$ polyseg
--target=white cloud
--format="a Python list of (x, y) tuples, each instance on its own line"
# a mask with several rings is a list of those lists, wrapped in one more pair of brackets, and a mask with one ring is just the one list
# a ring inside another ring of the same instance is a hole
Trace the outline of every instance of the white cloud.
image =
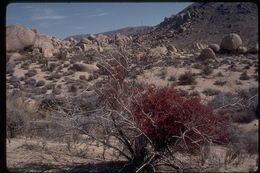
[(90, 17), (97, 17), (109, 15), (109, 13), (108, 13), (102, 12), (104, 13), (101, 13), (90, 15)]
[(66, 17), (63, 15), (56, 14), (58, 13), (51, 9), (42, 8), (44, 9), (36, 8), (35, 9), (31, 9), (32, 14), (33, 12), (31, 19), (34, 20), (58, 20), (63, 19)]
[(48, 15), (44, 16), (34, 16), (33, 15), (32, 20), (57, 20), (65, 18), (65, 16), (59, 15)]

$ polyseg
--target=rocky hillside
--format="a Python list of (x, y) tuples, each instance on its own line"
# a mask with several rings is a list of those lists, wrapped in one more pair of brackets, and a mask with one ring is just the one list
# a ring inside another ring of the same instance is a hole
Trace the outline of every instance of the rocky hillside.
[[(108, 36), (113, 37), (117, 34), (115, 33), (120, 33), (127, 36), (133, 36), (139, 34), (137, 35), (141, 35), (149, 33), (153, 28), (154, 27), (146, 26), (139, 26), (137, 27), (128, 27), (116, 30), (106, 32), (102, 33), (95, 34), (95, 35), (102, 34), (108, 35)], [(70, 36), (64, 39), (64, 40), (68, 40), (71, 37), (76, 40), (78, 40), (78, 41), (84, 37), (87, 37), (91, 34), (83, 34), (81, 35), (76, 35)]]
[(170, 42), (177, 47), (181, 48), (186, 47), (191, 45), (195, 42), (208, 44), (213, 43), (219, 43), (223, 36), (231, 32), (235, 33), (240, 34), (244, 44), (246, 46), (257, 43), (258, 36), (258, 20), (257, 5), (253, 3), (246, 3), (242, 2), (236, 3), (219, 3), (211, 2), (209, 3), (195, 3), (191, 5), (176, 15), (171, 16), (166, 18), (150, 33), (145, 36), (146, 40), (150, 40), (154, 43), (159, 41), (162, 42)]

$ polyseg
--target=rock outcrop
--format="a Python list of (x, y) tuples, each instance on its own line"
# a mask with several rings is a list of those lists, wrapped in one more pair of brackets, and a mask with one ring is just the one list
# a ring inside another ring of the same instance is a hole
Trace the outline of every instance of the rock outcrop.
[(207, 47), (211, 48), (214, 52), (219, 52), (220, 48), (221, 47), (217, 44), (211, 44)]
[(37, 30), (32, 30), (23, 26), (19, 25), (10, 25), (6, 27), (6, 51), (8, 52), (12, 51), (13, 52), (18, 52), (26, 49), (30, 51), (34, 52), (34, 49), (39, 49), (40, 53), (42, 53), (44, 57), (48, 58), (53, 56), (54, 54), (59, 52), (59, 49), (62, 44), (61, 40), (58, 39), (44, 34), (39, 33)]
[(202, 50), (198, 58), (200, 60), (215, 59), (216, 59), (216, 56), (214, 52), (211, 48), (206, 48)]
[(242, 45), (242, 41), (239, 35), (237, 34), (232, 33), (228, 35), (223, 38), (220, 45), (221, 49), (231, 51), (236, 51), (237, 48)]
[(30, 29), (26, 27), (19, 25), (10, 25), (6, 27), (6, 50), (7, 52), (12, 51), (19, 51), (24, 49), (25, 48), (33, 45), (35, 41), (36, 37), (36, 33)]

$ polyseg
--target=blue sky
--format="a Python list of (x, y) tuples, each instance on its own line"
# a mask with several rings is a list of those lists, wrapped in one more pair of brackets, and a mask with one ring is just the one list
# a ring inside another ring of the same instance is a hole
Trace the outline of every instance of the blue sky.
[(41, 32), (57, 37), (61, 39), (72, 35), (83, 34), (93, 34), (122, 28), (130, 26), (155, 26), (164, 20), (164, 17), (168, 17), (179, 12), (191, 4), (192, 3), (181, 3), (175, 2), (177, 3), (12, 3), (7, 6), (6, 23), (7, 25), (12, 24), (20, 24), (28, 27), (37, 29)]

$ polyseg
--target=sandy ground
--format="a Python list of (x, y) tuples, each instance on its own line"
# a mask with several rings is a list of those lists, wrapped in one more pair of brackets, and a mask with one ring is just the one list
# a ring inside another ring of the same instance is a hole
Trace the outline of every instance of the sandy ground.
[[(23, 171), (49, 171), (56, 172), (62, 170), (72, 170), (75, 166), (83, 164), (96, 164), (102, 162), (102, 153), (103, 149), (102, 145), (94, 143), (82, 144), (75, 144), (75, 148), (70, 151), (68, 151), (66, 143), (62, 142), (55, 142), (42, 139), (31, 139), (20, 137), (7, 141), (7, 167), (11, 170), (17, 169)], [(251, 76), (255, 75), (255, 67), (251, 67), (247, 72), (251, 79), (244, 81), (240, 80), (241, 84), (237, 85), (236, 83), (239, 78), (241, 71), (234, 72), (227, 69), (228, 65), (221, 65), (218, 69), (214, 69), (213, 73), (205, 77), (199, 74), (201, 70), (192, 68), (187, 66), (181, 68), (177, 68), (173, 66), (167, 67), (155, 67), (144, 71), (144, 73), (137, 76), (137, 80), (144, 83), (153, 84), (163, 87), (171, 84), (173, 82), (166, 80), (171, 76), (176, 76), (176, 83), (180, 75), (189, 70), (193, 73), (197, 74), (196, 79), (197, 83), (193, 85), (181, 86), (177, 86), (177, 88), (192, 91), (198, 91), (202, 98), (208, 99), (212, 98), (204, 95), (202, 91), (209, 88), (219, 90), (223, 92), (235, 92), (239, 89), (247, 89), (253, 87), (258, 88), (258, 82)], [(219, 166), (206, 169), (215, 172), (217, 171), (224, 172), (236, 171), (241, 172), (246, 172), (250, 170), (256, 170), (258, 165), (255, 163), (259, 155), (243, 155), (242, 161), (238, 159), (226, 165), (224, 164), (227, 151), (227, 148), (220, 146), (212, 146), (208, 155), (209, 160), (205, 162), (205, 167), (210, 167), (211, 162), (219, 163)], [(44, 79), (44, 76), (49, 75), (45, 72), (41, 72), (38, 64), (30, 64), (29, 70), (30, 69), (36, 68), (38, 73), (31, 78), (38, 80), (44, 80), (47, 84), (52, 82)], [(253, 129), (258, 129), (259, 125), (258, 120), (255, 120), (247, 124), (236, 124), (238, 128), (244, 131), (249, 131)], [(67, 76), (71, 79), (78, 80), (80, 75), (85, 75), (87, 79), (92, 71), (96, 70), (96, 64), (92, 65), (89, 65), (90, 71), (88, 72), (75, 72), (73, 75)], [(64, 76), (56, 81), (56, 85), (61, 84), (63, 91), (60, 96), (64, 96), (67, 85), (65, 83)], [(21, 69), (19, 65), (15, 67), (14, 76), (21, 77), (28, 71)], [(194, 56), (195, 55), (183, 52), (178, 58), (181, 60), (185, 60)], [(223, 86), (214, 85), (214, 82), (218, 79), (224, 79), (228, 82)], [(164, 80), (159, 77), (162, 68), (166, 69), (167, 73)], [(113, 151), (109, 150), (108, 149), (106, 157), (110, 161), (113, 157)], [(244, 64), (240, 65), (239, 62), (234, 60), (237, 65), (238, 69), (243, 70)], [(188, 157), (180, 154), (179, 159), (188, 161)], [(219, 71), (225, 76), (221, 77), (215, 76)], [(93, 85), (93, 80), (87, 84)], [(47, 94), (51, 94), (51, 90), (48, 90)], [(100, 78), (95, 81), (102, 80), (102, 78)], [(66, 68), (62, 70), (66, 72)]]

